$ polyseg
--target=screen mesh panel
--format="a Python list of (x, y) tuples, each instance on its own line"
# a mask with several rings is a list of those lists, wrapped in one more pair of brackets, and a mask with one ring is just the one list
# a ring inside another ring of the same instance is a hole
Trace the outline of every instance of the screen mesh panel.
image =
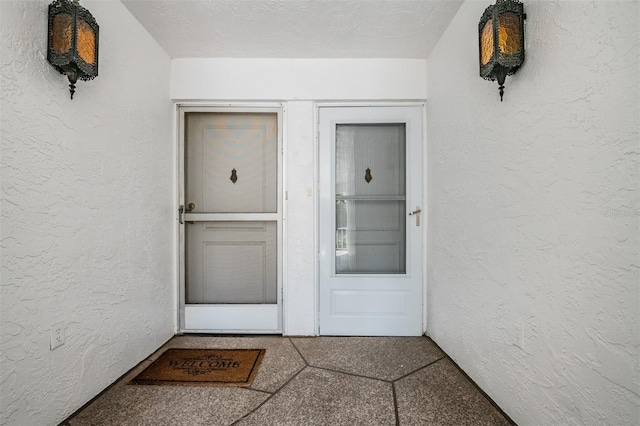
[(276, 114), (204, 113), (185, 113), (187, 142), (186, 153), (186, 201), (195, 204), (194, 212), (221, 213), (273, 213), (277, 211), (277, 118)]
[(196, 304), (241, 303), (246, 304), (277, 303), (277, 224), (273, 222), (198, 222), (187, 225), (186, 240), (186, 271), (187, 275), (186, 300), (187, 304)]
[[(262, 221), (262, 214), (278, 213), (278, 128), (277, 113), (185, 112), (185, 206), (196, 219), (185, 223), (185, 303), (190, 304), (277, 304), (277, 279), (278, 251), (277, 242), (278, 222), (274, 220)], [(212, 221), (198, 214), (224, 214)], [(248, 220), (234, 214), (258, 213)]]

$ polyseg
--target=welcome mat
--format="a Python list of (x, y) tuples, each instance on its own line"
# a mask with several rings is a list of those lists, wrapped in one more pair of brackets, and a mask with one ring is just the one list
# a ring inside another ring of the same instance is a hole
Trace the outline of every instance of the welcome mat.
[(148, 367), (131, 381), (130, 384), (153, 385), (217, 386), (236, 386), (247, 387), (251, 385), (266, 351), (265, 349), (168, 349)]

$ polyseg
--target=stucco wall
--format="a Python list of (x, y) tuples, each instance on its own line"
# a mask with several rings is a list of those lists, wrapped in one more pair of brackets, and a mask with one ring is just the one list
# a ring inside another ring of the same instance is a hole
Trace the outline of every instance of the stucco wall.
[[(38, 425), (57, 424), (165, 342), (175, 331), (174, 210), (174, 146), (169, 84), (170, 60), (119, 1), (82, 1), (100, 23), (100, 75), (92, 82), (79, 82), (74, 100), (69, 100), (68, 81), (46, 62), (47, 0), (15, 1), (0, 1), (2, 94), (1, 103), (1, 263), (1, 424)], [(49, 326), (61, 321), (65, 323), (66, 343), (51, 352)]]
[(286, 234), (284, 310), (284, 332), (288, 335), (314, 335), (317, 331), (316, 315), (317, 303), (315, 241), (317, 229), (315, 167), (317, 166), (314, 117), (316, 102), (336, 101), (377, 102), (425, 99), (427, 95), (426, 78), (426, 60), (406, 59), (173, 59), (171, 93), (173, 99), (181, 101), (237, 101), (241, 103), (279, 101), (286, 107), (285, 139), (286, 149), (286, 176), (285, 189), (288, 193), (286, 204)]
[[(635, 425), (640, 423), (640, 312), (639, 237), (640, 211), (639, 186), (640, 127), (639, 2), (525, 1), (527, 49), (526, 63), (516, 76), (507, 78), (504, 102), (500, 102), (497, 83), (482, 80), (478, 75), (477, 24), (488, 1), (466, 1), (428, 59), (428, 144), (429, 220), (428, 267), (429, 335), (519, 424), (587, 424)], [(524, 351), (512, 344), (519, 324), (524, 330)]]

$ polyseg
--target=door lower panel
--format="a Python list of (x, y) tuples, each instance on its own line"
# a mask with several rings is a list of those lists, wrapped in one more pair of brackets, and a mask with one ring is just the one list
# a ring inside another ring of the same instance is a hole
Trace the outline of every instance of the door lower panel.
[(189, 305), (185, 306), (185, 329), (192, 331), (223, 332), (249, 332), (253, 331), (262, 332), (279, 332), (278, 318), (280, 317), (277, 304), (267, 305), (243, 305), (231, 304), (229, 305)]

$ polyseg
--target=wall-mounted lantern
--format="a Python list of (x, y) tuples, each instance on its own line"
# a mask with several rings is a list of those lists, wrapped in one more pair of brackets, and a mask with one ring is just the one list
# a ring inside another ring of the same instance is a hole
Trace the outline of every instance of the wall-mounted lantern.
[(95, 78), (98, 74), (98, 46), (99, 26), (89, 11), (80, 5), (77, 0), (57, 0), (49, 5), (48, 14), (48, 39), (47, 60), (57, 70), (68, 77), (71, 96), (72, 100), (75, 92), (75, 84), (78, 79), (86, 81)]
[(504, 83), (507, 75), (514, 75), (523, 63), (525, 58), (524, 35), (524, 22), (526, 15), (523, 11), (523, 4), (517, 0), (497, 0), (495, 5), (491, 5), (485, 10), (479, 23), (479, 48), (480, 76), (487, 80), (498, 81), (501, 101), (504, 93)]

